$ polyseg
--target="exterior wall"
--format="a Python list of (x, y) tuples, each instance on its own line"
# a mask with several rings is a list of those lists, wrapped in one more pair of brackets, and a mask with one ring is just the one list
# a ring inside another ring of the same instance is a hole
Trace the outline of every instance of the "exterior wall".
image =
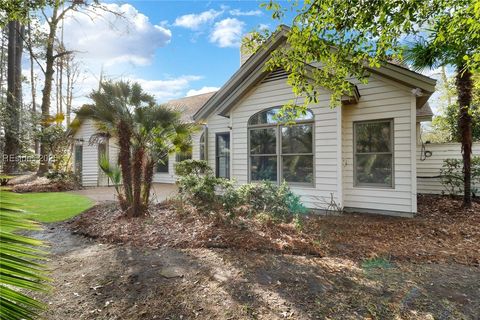
[[(409, 89), (379, 76), (371, 75), (368, 84), (357, 84), (361, 97), (359, 103), (354, 105), (344, 106), (342, 110), (342, 123), (343, 139), (342, 144), (343, 164), (343, 188), (344, 206), (350, 208), (356, 208), (365, 210), (388, 211), (412, 213), (416, 213), (415, 162), (416, 129), (415, 122), (415, 98), (411, 93)], [(377, 119), (393, 119), (394, 123), (394, 188), (390, 189), (384, 188), (354, 187), (353, 162), (353, 123), (357, 121), (372, 120)]]
[(82, 157), (83, 161), (82, 168), (82, 186), (97, 186), (98, 176), (98, 150), (97, 145), (89, 145), (89, 140), (92, 135), (96, 133), (96, 129), (92, 120), (85, 120), (81, 125), (75, 135), (74, 138), (78, 140), (80, 139), (84, 142), (76, 142), (83, 145), (83, 153)]
[[(207, 139), (207, 161), (209, 165), (215, 170), (215, 141), (216, 133), (226, 132), (230, 132), (231, 146), (233, 141), (233, 135), (229, 128), (230, 124), (230, 119), (223, 117), (219, 116), (215, 113), (211, 113), (213, 114), (207, 119), (207, 126), (208, 130)], [(230, 159), (230, 169), (232, 169), (232, 161), (233, 155), (231, 152)], [(197, 138), (196, 143), (198, 149), (198, 144), (199, 140)], [(198, 158), (199, 156), (199, 150), (198, 152)]]
[[(425, 144), (425, 150), (432, 152), (432, 156), (422, 161), (420, 160), (421, 152), (421, 144), (417, 145), (417, 181), (418, 193), (437, 194), (441, 194), (444, 189), (439, 178), (418, 178), (421, 177), (427, 177), (438, 176), (444, 160), (450, 158), (462, 159), (461, 150), (461, 143), (443, 143), (441, 144)], [(472, 147), (473, 156), (480, 156), (480, 142), (475, 142)], [(480, 184), (473, 186), (480, 191)]]
[(168, 169), (168, 173), (155, 173), (153, 177), (153, 182), (156, 183), (171, 183), (171, 184), (175, 183), (176, 177), (175, 179), (174, 170), (174, 165), (176, 161), (176, 157), (175, 154), (169, 156)]
[[(248, 121), (251, 116), (264, 109), (282, 105), (295, 98), (285, 78), (259, 84), (253, 89), (235, 106), (230, 115), (230, 119), (216, 117), (208, 121), (209, 151), (209, 162), (214, 168), (215, 144), (215, 132), (229, 131), (227, 126), (231, 125), (231, 177), (239, 184), (249, 183), (248, 149)], [(341, 167), (336, 165), (339, 161), (337, 149), (341, 142), (338, 122), (340, 115), (339, 109), (333, 110), (329, 108), (330, 93), (325, 92), (317, 104), (308, 106), (315, 115), (314, 136), (314, 154), (315, 162), (314, 167), (315, 179), (314, 186), (310, 187), (291, 186), (292, 191), (301, 196), (302, 200), (308, 208), (325, 209), (330, 201), (331, 193), (337, 203), (341, 203), (341, 186), (337, 177), (341, 175)], [(299, 103), (303, 103), (300, 98)]]

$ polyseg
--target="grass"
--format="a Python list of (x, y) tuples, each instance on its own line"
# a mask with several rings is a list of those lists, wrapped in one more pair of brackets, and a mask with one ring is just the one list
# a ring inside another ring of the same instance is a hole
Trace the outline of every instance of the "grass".
[(0, 201), (11, 204), (20, 209), (27, 211), (30, 218), (43, 223), (56, 222), (66, 220), (79, 214), (93, 206), (94, 202), (87, 197), (70, 193), (62, 192), (27, 193), (21, 194), (9, 192), (10, 191), (1, 190)]
[(389, 258), (388, 258), (376, 257), (378, 258), (374, 258), (368, 259), (363, 261), (361, 265), (363, 269), (368, 271), (374, 269), (388, 269), (393, 267), (393, 264), (391, 263)]

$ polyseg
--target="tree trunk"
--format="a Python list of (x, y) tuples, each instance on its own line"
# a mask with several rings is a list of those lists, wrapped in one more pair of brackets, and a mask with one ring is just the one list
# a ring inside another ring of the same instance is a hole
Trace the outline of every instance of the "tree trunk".
[(34, 138), (34, 146), (35, 154), (39, 154), (39, 142), (36, 136), (37, 129), (36, 120), (36, 112), (37, 114), (36, 105), (36, 87), (35, 83), (34, 64), (34, 55), (32, 45), (33, 41), (32, 40), (32, 32), (31, 23), (29, 19), (28, 24), (28, 36), (29, 42), (27, 43), (30, 56), (30, 78), (31, 90), (32, 108), (31, 108), (33, 128), (35, 137)]
[(463, 206), (467, 208), (471, 208), (471, 164), (472, 142), (472, 120), (469, 111), (470, 105), (472, 101), (472, 92), (473, 84), (471, 71), (466, 68), (462, 65), (457, 69), (456, 83), (458, 94), (458, 102), (460, 110), (459, 117), (459, 125), (461, 137), (463, 161), (464, 185), (464, 191)]
[[(8, 27), (8, 56), (7, 79), (7, 102), (6, 111), (7, 113), (5, 127), (5, 141), (4, 156), (5, 154), (4, 171), (7, 173), (12, 173), (18, 170), (18, 160), (20, 140), (19, 139), (20, 104), (21, 98), (18, 93), (21, 93), (21, 68), (19, 69), (19, 63), (17, 63), (17, 59), (21, 58), (21, 52), (16, 52), (22, 48), (16, 43), (21, 41), (21, 27), (19, 22), (15, 21), (10, 21)], [(20, 84), (20, 90), (18, 87)]]
[(143, 182), (143, 190), (142, 201), (144, 206), (148, 208), (149, 200), (150, 193), (152, 184), (155, 166), (155, 162), (150, 158), (145, 163)]
[[(42, 101), (41, 108), (42, 116), (41, 127), (42, 133), (50, 125), (49, 122), (51, 99), (52, 85), (54, 73), (54, 65), (55, 61), (54, 50), (54, 43), (58, 21), (57, 19), (58, 9), (58, 5), (54, 5), (51, 21), (49, 23), (49, 33), (46, 46), (46, 55), (45, 74), (44, 87), (42, 91)], [(49, 156), (48, 149), (44, 142), (41, 140), (40, 153), (40, 164), (37, 175), (41, 176), (45, 174), (48, 170), (49, 161), (48, 160)]]
[(141, 194), (142, 188), (142, 170), (144, 166), (144, 155), (145, 153), (143, 148), (139, 147), (134, 150), (133, 161), (132, 173), (133, 195), (132, 216), (137, 217), (142, 216), (145, 212), (145, 208), (141, 200), (142, 200)]
[(125, 203), (120, 203), (123, 211), (129, 215), (132, 203), (133, 198), (132, 189), (132, 180), (131, 155), (131, 131), (129, 125), (121, 121), (118, 126), (119, 134), (119, 163), (122, 174), (122, 179), (125, 196)]

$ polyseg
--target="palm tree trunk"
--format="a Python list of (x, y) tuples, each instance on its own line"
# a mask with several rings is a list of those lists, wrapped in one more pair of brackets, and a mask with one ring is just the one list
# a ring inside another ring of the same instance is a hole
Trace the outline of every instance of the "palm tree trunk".
[(457, 70), (456, 85), (458, 92), (458, 101), (460, 110), (459, 117), (459, 125), (461, 136), (462, 150), (464, 169), (463, 167), (464, 179), (464, 191), (463, 206), (467, 208), (471, 208), (471, 164), (472, 142), (472, 120), (469, 111), (470, 105), (472, 101), (472, 91), (473, 87), (472, 74), (464, 65), (460, 65)]
[(120, 204), (124, 212), (125, 210), (128, 216), (132, 204), (133, 197), (132, 192), (132, 171), (130, 159), (131, 157), (130, 151), (131, 147), (131, 131), (129, 126), (124, 121), (120, 121), (118, 128), (119, 136), (119, 162), (122, 173), (123, 188), (125, 195), (125, 202)]
[(150, 157), (146, 162), (145, 164), (143, 182), (143, 189), (142, 202), (145, 207), (148, 207), (150, 193), (153, 180), (154, 169), (155, 167), (155, 163)]
[(133, 160), (132, 177), (133, 193), (133, 197), (132, 216), (137, 217), (142, 216), (145, 211), (144, 207), (141, 200), (142, 178), (142, 171), (144, 159), (144, 155), (145, 153), (143, 147), (139, 147), (134, 150)]

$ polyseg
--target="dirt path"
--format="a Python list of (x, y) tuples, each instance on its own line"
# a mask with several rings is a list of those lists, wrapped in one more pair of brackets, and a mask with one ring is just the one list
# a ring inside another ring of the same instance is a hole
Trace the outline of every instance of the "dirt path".
[(337, 319), (391, 319), (397, 316), (402, 319), (478, 319), (480, 307), (480, 272), (479, 268), (456, 265), (418, 265), (409, 264), (395, 265), (385, 269), (364, 270), (351, 260), (239, 252), (240, 251), (202, 249), (180, 250), (165, 248), (153, 250), (98, 243), (92, 240), (73, 234), (62, 224), (48, 225), (46, 230), (36, 235), (51, 243), (52, 293), (41, 298), (48, 302), (49, 308), (44, 317), (51, 320), (86, 319)]

